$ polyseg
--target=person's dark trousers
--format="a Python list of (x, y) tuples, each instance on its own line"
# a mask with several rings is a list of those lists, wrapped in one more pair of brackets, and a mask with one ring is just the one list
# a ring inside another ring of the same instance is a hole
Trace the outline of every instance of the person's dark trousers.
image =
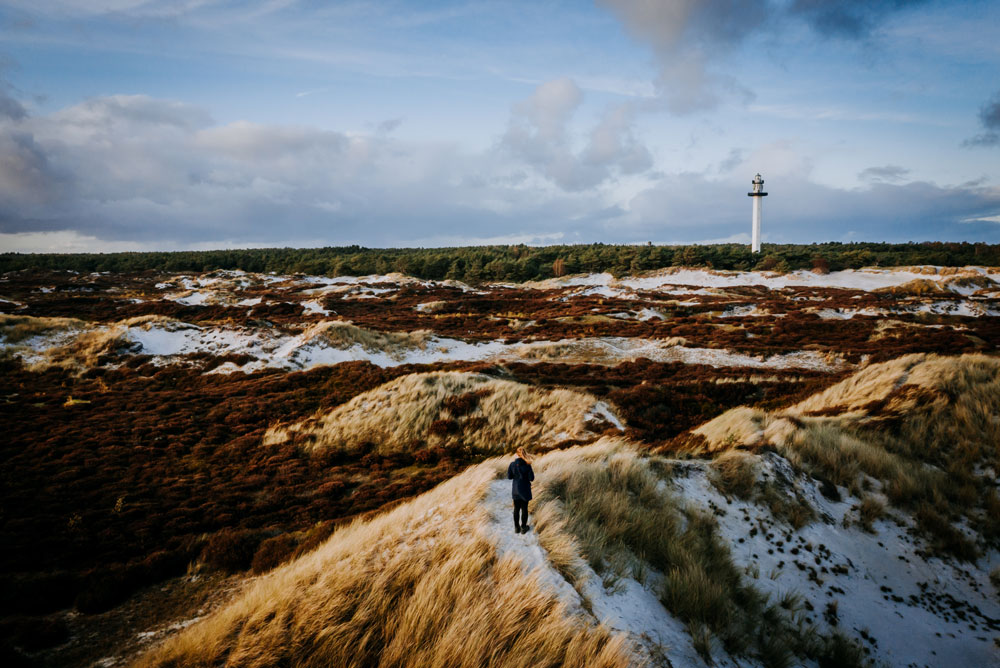
[(527, 527), (528, 525), (528, 501), (517, 499), (513, 499), (514, 509), (513, 513), (515, 528), (519, 530), (522, 526)]

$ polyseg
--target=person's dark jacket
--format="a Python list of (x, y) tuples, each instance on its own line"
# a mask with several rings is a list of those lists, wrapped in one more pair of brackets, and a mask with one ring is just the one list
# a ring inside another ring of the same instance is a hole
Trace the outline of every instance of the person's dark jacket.
[(532, 498), (531, 483), (534, 479), (534, 474), (531, 465), (519, 457), (509, 464), (507, 475), (508, 479), (513, 480), (512, 487), (512, 499), (517, 500), (530, 501)]

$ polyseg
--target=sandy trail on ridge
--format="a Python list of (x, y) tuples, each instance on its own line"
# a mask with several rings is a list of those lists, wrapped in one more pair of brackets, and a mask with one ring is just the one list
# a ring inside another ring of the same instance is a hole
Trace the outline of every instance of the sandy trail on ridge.
[[(651, 667), (668, 666), (675, 668), (704, 668), (705, 664), (694, 649), (683, 624), (666, 611), (655, 596), (643, 585), (630, 578), (622, 578), (614, 593), (605, 589), (599, 576), (585, 563), (581, 565), (582, 573), (578, 583), (579, 591), (553, 566), (544, 547), (539, 542), (533, 515), (529, 513), (530, 533), (515, 534), (513, 524), (513, 510), (510, 480), (492, 481), (483, 500), (488, 516), (488, 538), (496, 544), (499, 559), (511, 554), (520, 561), (524, 572), (535, 575), (540, 584), (550, 588), (566, 605), (570, 613), (593, 619), (629, 640), (637, 663)], [(716, 665), (722, 668), (736, 665), (726, 656), (716, 657)], [(590, 610), (582, 605), (585, 597)], [(528, 511), (534, 512), (533, 504)]]

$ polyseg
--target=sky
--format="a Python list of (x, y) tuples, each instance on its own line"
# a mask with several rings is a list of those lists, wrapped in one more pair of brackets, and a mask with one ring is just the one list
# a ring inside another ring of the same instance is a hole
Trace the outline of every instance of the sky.
[(5, 0), (0, 7), (0, 251), (59, 252), (363, 245), (371, 247), (578, 243), (750, 243), (750, 182), (758, 171), (765, 180), (763, 241), (778, 243), (941, 240), (1000, 243), (1000, 7), (996, 1), (870, 0), (577, 0), (320, 2), (316, 0)]

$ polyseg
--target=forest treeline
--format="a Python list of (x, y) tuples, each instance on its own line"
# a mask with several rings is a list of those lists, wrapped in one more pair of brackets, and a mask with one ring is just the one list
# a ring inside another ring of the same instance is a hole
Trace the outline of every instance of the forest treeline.
[(830, 271), (871, 266), (899, 266), (925, 264), (945, 266), (983, 265), (1000, 267), (1000, 244), (957, 242), (927, 242), (899, 244), (879, 243), (765, 244), (760, 254), (752, 254), (745, 244), (689, 245), (684, 246), (591, 244), (546, 246), (506, 245), (442, 248), (366, 248), (358, 246), (313, 248), (274, 248), (198, 251), (59, 254), (0, 253), (0, 272), (20, 270), (58, 270), (126, 272), (156, 271), (169, 272), (200, 272), (218, 269), (335, 276), (381, 274), (396, 272), (427, 279), (453, 279), (475, 284), (486, 281), (526, 281), (584, 272), (608, 272), (617, 276), (674, 266), (701, 267), (729, 270), (759, 270), (788, 271), (798, 269)]

